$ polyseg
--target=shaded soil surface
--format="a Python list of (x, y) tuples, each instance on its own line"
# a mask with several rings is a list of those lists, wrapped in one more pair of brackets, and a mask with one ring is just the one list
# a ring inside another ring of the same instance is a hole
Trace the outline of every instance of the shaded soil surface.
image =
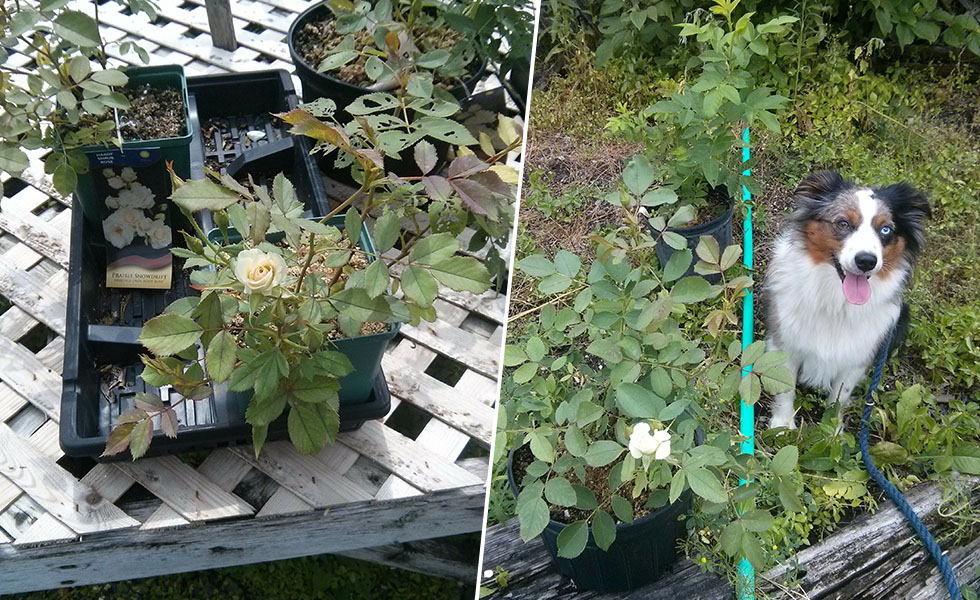
[[(611, 501), (612, 493), (609, 488), (609, 474), (614, 464), (603, 467), (586, 467), (586, 480), (585, 484), (595, 495), (599, 506), (612, 515)], [(589, 518), (593, 511), (586, 511), (571, 507), (550, 506), (551, 519), (558, 522), (568, 524)], [(527, 467), (535, 460), (527, 444), (516, 449), (514, 453), (513, 468), (514, 481), (519, 486), (525, 475)], [(649, 496), (649, 492), (645, 491), (637, 498), (631, 498), (631, 494), (626, 493), (619, 494), (631, 502), (635, 519), (648, 515), (657, 510), (646, 506)], [(566, 477), (573, 483), (581, 483), (573, 477)]]
[(643, 151), (642, 145), (626, 142), (618, 139), (601, 137), (584, 139), (557, 132), (535, 131), (532, 124), (527, 136), (525, 179), (532, 170), (543, 169), (549, 172), (549, 187), (554, 195), (586, 185), (609, 190), (615, 186), (627, 161), (635, 154)]
[(123, 91), (132, 107), (122, 113), (120, 126), (123, 138), (127, 140), (147, 140), (178, 137), (186, 135), (186, 124), (184, 104), (182, 95), (178, 89), (173, 87), (154, 88), (147, 84), (134, 88)]
[[(308, 22), (296, 35), (294, 42), (295, 49), (309, 65), (317, 69), (322, 61), (343, 41), (345, 35), (337, 33), (335, 26), (335, 19), (329, 15), (326, 19)], [(420, 50), (451, 49), (463, 38), (455, 30), (429, 30), (416, 27), (413, 37)], [(366, 55), (359, 55), (356, 59), (331, 72), (332, 76), (355, 85), (368, 85), (372, 83), (365, 70), (367, 59)], [(364, 29), (353, 33), (355, 50), (359, 51), (375, 46), (373, 36)], [(436, 83), (446, 83), (440, 81), (436, 77)]]

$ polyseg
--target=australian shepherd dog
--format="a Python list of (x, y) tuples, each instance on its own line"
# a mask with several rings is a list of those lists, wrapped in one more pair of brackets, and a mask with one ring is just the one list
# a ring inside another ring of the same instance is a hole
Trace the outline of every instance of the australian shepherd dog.
[[(827, 390), (829, 403), (839, 402), (839, 414), (848, 406), (853, 388), (865, 377), (879, 347), (903, 314), (903, 295), (909, 283), (914, 263), (924, 241), (924, 221), (932, 215), (925, 195), (904, 182), (880, 188), (865, 187), (844, 180), (837, 172), (816, 173), (803, 181), (795, 192), (797, 207), (775, 247), (765, 281), (768, 316), (768, 348), (788, 353), (787, 365), (802, 385)], [(794, 391), (776, 395), (769, 427), (795, 428)]]

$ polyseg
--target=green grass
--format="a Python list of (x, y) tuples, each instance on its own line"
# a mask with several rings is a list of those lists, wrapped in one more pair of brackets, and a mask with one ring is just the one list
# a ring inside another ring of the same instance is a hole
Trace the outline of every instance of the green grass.
[[(12, 600), (253, 600), (471, 600), (474, 587), (443, 579), (338, 556), (323, 555), (267, 563), (105, 584), (7, 596)], [(106, 570), (111, 570), (113, 565), (105, 565)]]

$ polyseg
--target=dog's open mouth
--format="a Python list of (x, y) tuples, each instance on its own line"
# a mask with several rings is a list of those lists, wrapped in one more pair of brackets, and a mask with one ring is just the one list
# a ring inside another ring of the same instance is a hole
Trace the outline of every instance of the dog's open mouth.
[(870, 277), (862, 274), (855, 274), (843, 269), (836, 257), (834, 257), (834, 265), (838, 274), (842, 281), (842, 289), (846, 300), (852, 304), (861, 305), (865, 304), (871, 297)]

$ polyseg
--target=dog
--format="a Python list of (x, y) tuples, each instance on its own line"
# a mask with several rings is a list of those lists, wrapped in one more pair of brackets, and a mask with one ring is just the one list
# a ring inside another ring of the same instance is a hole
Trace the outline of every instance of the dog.
[[(845, 181), (836, 171), (827, 171), (808, 176), (795, 191), (797, 206), (789, 219), (789, 225), (776, 242), (765, 282), (767, 309), (767, 348), (788, 354), (787, 367), (796, 375), (798, 383), (827, 391), (829, 403), (839, 402), (839, 418), (849, 404), (852, 390), (864, 378), (881, 344), (903, 315), (903, 297), (925, 239), (925, 221), (931, 217), (930, 204), (922, 192), (903, 182), (876, 189)], [(784, 427), (795, 429), (795, 390), (775, 395), (769, 428)]]

